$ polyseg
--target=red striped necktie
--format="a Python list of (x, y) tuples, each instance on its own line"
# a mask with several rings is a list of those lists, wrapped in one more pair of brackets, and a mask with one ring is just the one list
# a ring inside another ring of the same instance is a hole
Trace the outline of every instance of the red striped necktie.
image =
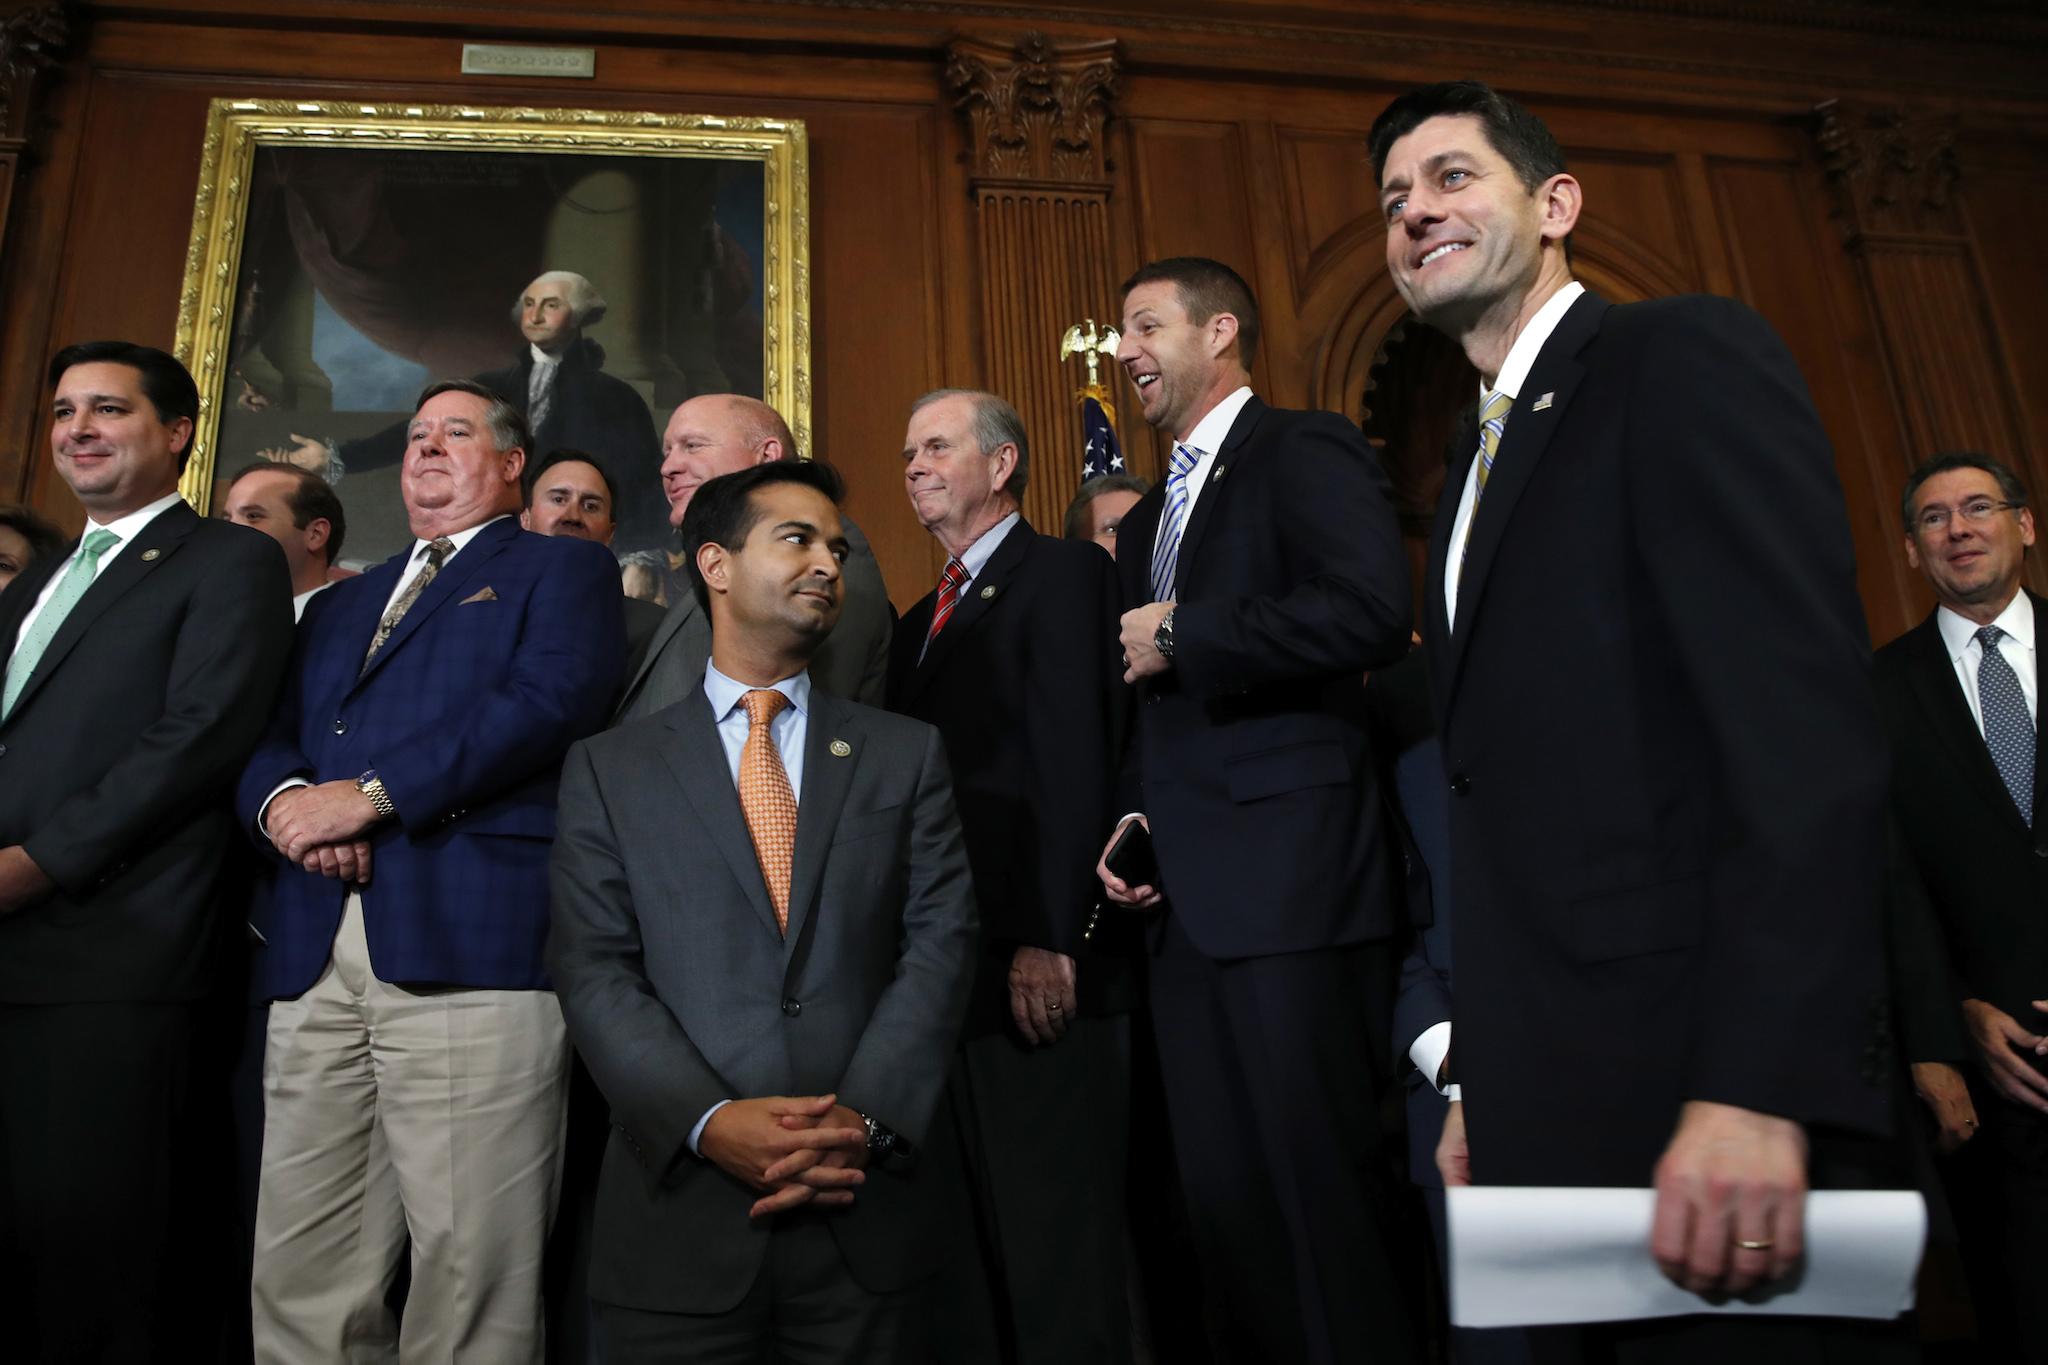
[(950, 559), (943, 572), (938, 586), (937, 597), (927, 638), (927, 645), (940, 633), (956, 607), (961, 589), (967, 581), (968, 575), (964, 565), (957, 559)]

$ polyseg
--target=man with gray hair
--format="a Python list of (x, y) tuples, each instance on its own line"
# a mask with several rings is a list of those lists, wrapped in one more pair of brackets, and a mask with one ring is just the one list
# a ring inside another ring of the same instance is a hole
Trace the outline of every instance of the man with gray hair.
[(947, 555), (937, 588), (906, 613), (891, 648), (890, 708), (937, 727), (947, 751), (983, 932), (965, 1031), (954, 1070), (954, 1117), (967, 1167), (982, 1264), (969, 1252), (953, 1259), (944, 1302), (971, 1305), (986, 1296), (996, 1311), (949, 1313), (942, 1359), (965, 1362), (1129, 1362), (1131, 1345), (1124, 1286), (1123, 1172), (1129, 1104), (1129, 1013), (1134, 1002), (1130, 960), (1104, 944), (1127, 921), (1119, 912), (1097, 930), (1095, 864), (1102, 831), (1111, 825), (1113, 772), (1126, 701), (1116, 643), (1117, 601), (1113, 561), (1088, 543), (1039, 534), (1020, 515), (1029, 466), (1026, 436), (1015, 408), (992, 393), (941, 389), (913, 404), (903, 453), (910, 506)]
[[(669, 536), (661, 505), (648, 492), (658, 478), (661, 454), (647, 402), (627, 383), (603, 372), (604, 349), (584, 333), (605, 317), (607, 303), (585, 275), (549, 269), (526, 286), (510, 313), (527, 343), (514, 364), (476, 376), (476, 382), (502, 396), (525, 416), (536, 451), (573, 447), (596, 455), (630, 493), (616, 510), (617, 532), (613, 547), (621, 553), (665, 545)], [(400, 424), (370, 436), (339, 444), (304, 439), (294, 450), (269, 452), (303, 467), (327, 471), (328, 477), (399, 462), (405, 447), (405, 425)]]

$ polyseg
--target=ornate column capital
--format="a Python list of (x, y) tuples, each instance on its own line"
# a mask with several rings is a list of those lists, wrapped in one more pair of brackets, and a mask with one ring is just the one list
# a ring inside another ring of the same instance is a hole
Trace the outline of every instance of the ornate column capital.
[(1034, 182), (1106, 189), (1110, 178), (1101, 132), (1111, 116), (1120, 68), (1114, 39), (1057, 45), (1034, 31), (1012, 45), (962, 37), (948, 46), (944, 84), (969, 124), (975, 181)]
[(1873, 236), (1962, 240), (1968, 231), (1955, 212), (1954, 188), (1962, 169), (1955, 143), (1957, 117), (1952, 113), (1898, 106), (1860, 107), (1831, 99), (1815, 107), (1811, 127), (1820, 163), (1834, 196), (1834, 210), (1852, 247)]
[(68, 23), (62, 4), (48, 3), (10, 13), (0, 24), (0, 137), (18, 139), (25, 138), (30, 91), (38, 73), (56, 65), (69, 36)]

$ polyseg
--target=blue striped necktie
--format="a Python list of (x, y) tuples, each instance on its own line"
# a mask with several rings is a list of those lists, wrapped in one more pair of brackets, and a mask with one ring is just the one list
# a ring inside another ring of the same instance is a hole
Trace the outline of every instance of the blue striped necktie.
[(2035, 769), (2036, 731), (2019, 679), (1997, 645), (2005, 631), (1990, 624), (1975, 632), (1983, 653), (1976, 673), (1985, 742), (2006, 788), (2027, 825), (2032, 826)]
[(1189, 506), (1189, 479), (1203, 452), (1177, 442), (1170, 463), (1166, 485), (1165, 504), (1152, 560), (1151, 581), (1154, 601), (1173, 600), (1180, 543)]

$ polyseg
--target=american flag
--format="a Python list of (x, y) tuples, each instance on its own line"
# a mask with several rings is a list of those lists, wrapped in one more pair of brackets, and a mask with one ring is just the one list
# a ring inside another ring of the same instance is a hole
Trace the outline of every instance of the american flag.
[(1087, 396), (1082, 400), (1084, 437), (1083, 459), (1081, 482), (1108, 474), (1125, 472), (1126, 468), (1111, 421), (1097, 397)]

